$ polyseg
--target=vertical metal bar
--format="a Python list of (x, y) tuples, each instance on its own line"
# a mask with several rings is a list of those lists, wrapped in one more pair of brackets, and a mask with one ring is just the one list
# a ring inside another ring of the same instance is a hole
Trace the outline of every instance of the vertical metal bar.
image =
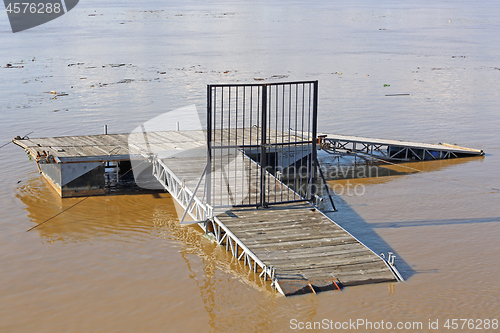
[[(295, 133), (294, 142), (294, 154), (297, 154), (297, 135), (298, 115), (298, 86), (299, 85), (295, 84), (295, 124), (294, 129)], [(298, 181), (299, 179), (299, 184), (296, 189), (296, 191), (300, 193), (301, 189), (302, 181), (301, 177), (299, 174)], [(297, 182), (297, 177), (295, 177), (294, 180), (294, 184), (298, 183)], [(295, 176), (297, 176), (297, 170), (295, 170)], [(299, 167), (299, 171), (301, 170)], [(298, 187), (299, 191), (297, 191)]]
[(212, 188), (211, 190), (212, 164), (212, 141), (211, 143), (212, 137), (212, 87), (209, 85), (207, 85), (207, 173), (205, 182), (205, 186), (207, 195), (206, 201), (207, 200), (208, 205), (212, 205), (211, 199)]
[(316, 193), (315, 184), (316, 184), (317, 154), (316, 146), (317, 142), (317, 122), (318, 100), (318, 81), (314, 81), (313, 86), (314, 84), (314, 93), (313, 108), (312, 139), (312, 161), (313, 163), (311, 173), (312, 171), (312, 176), (311, 183), (313, 184), (311, 188), (311, 199), (312, 201)]
[[(289, 160), (290, 158), (291, 160), (291, 131), (292, 111), (292, 106), (291, 108), (292, 102), (292, 86), (290, 83), (289, 87), (289, 91), (288, 112), (288, 146), (287, 144)], [(288, 185), (290, 182), (290, 168), (287, 168), (287, 173)], [(290, 200), (290, 191), (287, 191), (287, 200)], [(295, 171), (295, 164), (293, 167)], [(294, 180), (295, 182), (295, 177)]]
[[(227, 203), (228, 207), (231, 204), (229, 187), (230, 173), (230, 156), (231, 148), (226, 149), (227, 157), (227, 162), (226, 166), (227, 170), (227, 175), (226, 180), (225, 189), (227, 193)], [(233, 145), (233, 143), (231, 139), (231, 128), (232, 130), (231, 121), (231, 86), (229, 86), (228, 89), (229, 90), (228, 95), (228, 134), (227, 145), (229, 146)]]
[[(307, 141), (311, 141), (311, 89), (312, 85), (310, 82), (307, 86), (309, 87), (309, 91), (307, 97), (308, 97), (307, 126)], [(312, 160), (312, 156), (311, 145), (308, 145), (309, 151), (309, 155), (311, 156), (308, 167), (312, 175), (313, 163), (318, 162)]]
[[(237, 155), (238, 149), (234, 149), (235, 153), (234, 159), (235, 163), (234, 174), (234, 187), (233, 185), (234, 191), (233, 195), (234, 199), (234, 204), (238, 204), (239, 203), (238, 196), (237, 191), (238, 193), (237, 183), (238, 185), (237, 174), (238, 164)], [(239, 89), (237, 85), (235, 88), (235, 95), (236, 93), (235, 100), (235, 145), (238, 146), (238, 91)], [(243, 183), (243, 179), (239, 180)]]
[(260, 170), (261, 174), (260, 181), (260, 206), (267, 207), (265, 194), (266, 186), (266, 175), (265, 171), (267, 167), (267, 158), (266, 147), (267, 139), (266, 135), (267, 129), (267, 85), (262, 85), (261, 114), (262, 123), (261, 134), (261, 143)]
[(316, 163), (325, 189), (334, 212), (337, 212), (337, 210), (335, 206), (329, 190), (328, 185), (325, 178), (320, 165), (319, 164), (318, 160), (316, 158)]
[[(249, 126), (250, 134), (250, 144), (252, 144), (252, 138), (253, 118), (253, 86), (251, 86), (250, 89), (250, 122)], [(249, 180), (249, 184), (252, 184), (252, 170), (250, 166), (249, 175), (250, 175)], [(250, 192), (249, 199), (249, 204), (252, 204), (252, 196)], [(256, 198), (255, 196), (255, 200), (256, 202)]]
[[(285, 113), (284, 111), (285, 107), (285, 84), (283, 84), (282, 87), (282, 116), (281, 133), (282, 131), (281, 143), (284, 143), (284, 133)], [(283, 181), (283, 168), (285, 167), (283, 161), (283, 151), (285, 146), (282, 146), (281, 151), (282, 163), (280, 173), (281, 171), (281, 177), (280, 181), (284, 182)], [(283, 201), (283, 188), (281, 192), (280, 200)]]
[[(220, 201), (220, 205), (223, 205), (223, 187), (224, 189), (223, 182), (224, 178), (222, 166), (223, 151), (222, 148), (217, 151), (221, 155), (218, 159), (219, 164), (220, 186), (219, 195)], [(224, 87), (222, 87), (221, 90), (221, 108), (220, 106), (221, 114), (220, 135), (220, 146), (224, 145), (223, 141), (224, 121)]]
[[(275, 110), (275, 144), (278, 143), (278, 129), (279, 115), (278, 111), (279, 103), (278, 96), (279, 98), (279, 87), (277, 84), (275, 87)], [(276, 176), (278, 161), (278, 147), (281, 147), (277, 145), (275, 145), (274, 160), (274, 172)], [(274, 202), (277, 202), (277, 181), (275, 177), (274, 180)]]
[[(246, 118), (246, 92), (246, 88), (247, 87), (243, 86), (243, 121), (242, 128), (243, 134), (242, 141), (242, 145), (246, 145), (245, 136), (246, 127), (245, 129)], [(245, 184), (245, 181), (242, 181), (242, 187), (241, 191), (242, 195), (242, 204), (244, 204), (244, 202), (243, 202), (245, 198), (243, 196), (245, 192), (244, 188)], [(245, 168), (245, 159), (243, 155), (242, 156), (242, 162), (243, 168)], [(246, 173), (244, 169), (243, 171), (243, 175), (247, 176), (246, 175)], [(249, 192), (250, 194), (250, 188), (249, 190), (248, 188)], [(250, 186), (250, 182), (248, 185)]]
[[(302, 85), (302, 108), (300, 125), (301, 129), (300, 136), (300, 141), (304, 141), (304, 124), (305, 104), (305, 100), (306, 86), (304, 82)], [(309, 190), (309, 175), (311, 171), (309, 167), (309, 156), (307, 156), (305, 160), (306, 168), (306, 177), (307, 177), (305, 182), (306, 184), (305, 193), (304, 197), (308, 198)], [(300, 156), (306, 155), (304, 153), (304, 148), (308, 149), (302, 143), (300, 146)], [(301, 186), (305, 185), (301, 182)], [(302, 178), (301, 176), (301, 180), (302, 182)]]
[[(312, 160), (312, 145), (308, 144), (306, 147), (307, 161), (306, 159), (307, 167), (307, 183), (308, 193), (310, 193), (311, 187), (316, 187), (316, 184), (313, 184), (312, 181), (313, 178), (312, 171), (315, 161)], [(304, 113), (304, 118), (307, 123), (306, 132), (307, 130), (307, 139), (303, 138), (303, 140), (311, 142), (310, 133), (310, 127), (309, 129), (310, 124), (311, 104), (311, 83), (308, 83), (307, 100), (307, 118), (305, 118), (305, 111)], [(305, 100), (305, 85), (303, 94), (304, 92), (303, 100)], [(303, 109), (305, 110), (305, 104)]]

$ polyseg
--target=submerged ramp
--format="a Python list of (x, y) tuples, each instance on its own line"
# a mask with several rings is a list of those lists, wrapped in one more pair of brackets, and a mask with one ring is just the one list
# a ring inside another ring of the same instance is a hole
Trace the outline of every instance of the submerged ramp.
[(321, 148), (328, 152), (339, 154), (358, 154), (383, 159), (406, 162), (409, 161), (418, 161), (444, 159), (478, 156), (483, 156), (484, 152), (481, 150), (463, 147), (455, 145), (443, 143), (435, 144), (412, 142), (408, 141), (392, 140), (370, 138), (355, 136), (350, 136), (334, 134), (318, 134)]
[(223, 214), (216, 215), (218, 219), (268, 267), (272, 268), (273, 283), (278, 291), (285, 295), (291, 295), (339, 289), (345, 286), (361, 285), (361, 284), (399, 281), (392, 270), (385, 261), (333, 221), (308, 203), (274, 205), (266, 209), (244, 208), (234, 208)]

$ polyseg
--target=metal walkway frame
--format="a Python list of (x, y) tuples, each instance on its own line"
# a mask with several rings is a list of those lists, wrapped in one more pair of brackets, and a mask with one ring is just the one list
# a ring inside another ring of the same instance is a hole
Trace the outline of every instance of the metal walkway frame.
[(430, 144), (391, 140), (375, 139), (366, 138), (351, 136), (319, 134), (320, 146), (325, 152), (341, 156), (342, 155), (358, 154), (360, 156), (364, 156), (395, 161), (405, 162), (414, 161), (422, 161), (446, 159), (484, 155), (484, 151), (447, 144)]
[[(268, 266), (263, 262), (240, 240), (221, 221), (214, 213), (213, 207), (208, 204), (196, 196), (197, 189), (193, 190), (189, 189), (181, 179), (157, 156), (152, 156), (153, 174), (156, 178), (193, 220), (189, 222), (185, 222), (181, 218), (181, 224), (185, 225), (190, 224), (197, 224), (204, 230), (205, 234), (210, 236), (218, 245), (225, 246), (226, 251), (230, 250), (233, 256), (239, 261), (243, 259), (244, 265), (248, 265), (251, 270), (256, 273), (260, 272), (259, 277), (266, 281), (270, 279), (272, 288), (277, 288), (274, 267)], [(198, 184), (200, 184), (205, 172), (204, 171)]]

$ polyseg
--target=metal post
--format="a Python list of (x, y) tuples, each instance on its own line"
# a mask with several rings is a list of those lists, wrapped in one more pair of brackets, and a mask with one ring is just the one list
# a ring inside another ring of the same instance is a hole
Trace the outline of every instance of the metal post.
[(311, 172), (312, 173), (311, 178), (311, 191), (310, 196), (312, 201), (316, 193), (316, 182), (317, 162), (316, 164), (317, 158), (317, 152), (316, 148), (317, 140), (317, 122), (318, 100), (318, 81), (316, 80), (313, 84), (314, 90), (313, 94), (314, 94), (312, 122), (312, 141)]
[(267, 130), (267, 85), (262, 85), (261, 113), (261, 143), (260, 166), (261, 166), (260, 170), (261, 174), (260, 181), (260, 206), (267, 207), (265, 194), (266, 188), (266, 180), (267, 158), (267, 151), (266, 147), (267, 143), (267, 138), (266, 134)]
[(212, 205), (211, 199), (212, 189), (211, 183), (212, 177), (212, 143), (211, 145), (212, 137), (212, 88), (209, 84), (207, 87), (207, 155), (206, 176), (205, 183), (206, 197), (206, 201), (208, 205)]

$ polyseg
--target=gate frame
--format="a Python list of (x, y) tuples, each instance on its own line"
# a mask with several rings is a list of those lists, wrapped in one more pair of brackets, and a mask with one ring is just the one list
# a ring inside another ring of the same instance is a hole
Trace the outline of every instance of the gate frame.
[[(311, 168), (307, 177), (307, 185), (310, 186), (310, 197), (299, 200), (293, 202), (307, 201), (314, 202), (317, 190), (316, 182), (318, 166), (317, 155), (317, 123), (318, 101), (318, 80), (312, 81), (295, 81), (289, 82), (234, 84), (207, 84), (207, 164), (205, 185), (206, 187), (206, 202), (212, 206), (212, 183), (212, 122), (213, 118), (212, 101), (212, 88), (253, 87), (262, 87), (261, 106), (259, 111), (261, 112), (261, 126), (260, 145), (250, 145), (256, 147), (260, 147), (260, 202), (255, 204), (243, 205), (244, 206), (254, 206), (267, 208), (268, 205), (286, 203), (284, 202), (266, 202), (266, 172), (268, 156), (267, 148), (271, 146), (277, 146), (281, 144), (266, 144), (267, 140), (267, 109), (269, 101), (267, 99), (268, 86), (301, 85), (307, 84), (312, 85), (313, 89), (312, 124), (312, 131), (310, 141), (303, 141), (299, 143), (303, 144), (308, 143), (312, 145), (310, 160)], [(239, 148), (246, 147), (251, 147), (248, 145), (238, 145)], [(241, 206), (240, 204), (233, 207)]]

